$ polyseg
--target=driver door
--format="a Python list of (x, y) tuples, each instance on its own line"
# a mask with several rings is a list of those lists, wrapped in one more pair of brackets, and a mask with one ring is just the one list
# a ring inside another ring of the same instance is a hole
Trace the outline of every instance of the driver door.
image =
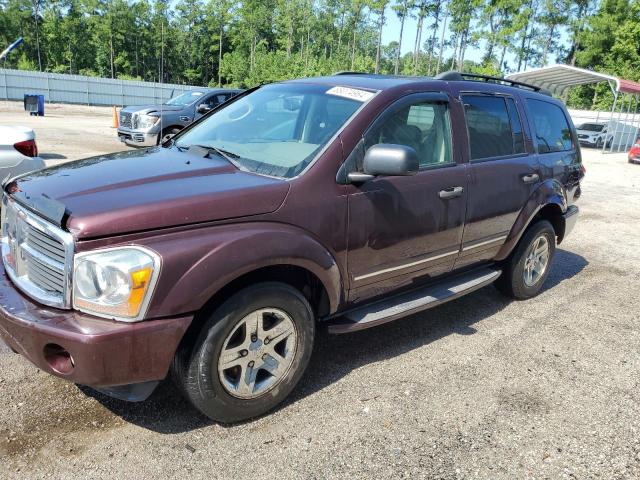
[(350, 300), (354, 302), (385, 293), (390, 290), (434, 277), (451, 271), (460, 249), (466, 210), (467, 192), (467, 177), (465, 165), (459, 163), (460, 156), (452, 140), (449, 98), (445, 93), (410, 94), (389, 107), (364, 134), (364, 150), (378, 143), (402, 144), (414, 148), (418, 154), (421, 170), (414, 176), (377, 177), (360, 185), (353, 185), (353, 190), (348, 196), (349, 221), (348, 242), (348, 267), (350, 278)]

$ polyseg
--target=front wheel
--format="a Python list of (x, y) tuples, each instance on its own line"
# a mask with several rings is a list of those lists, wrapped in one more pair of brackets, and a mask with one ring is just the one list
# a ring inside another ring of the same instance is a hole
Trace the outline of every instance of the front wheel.
[(181, 131), (180, 130), (180, 129), (175, 127), (171, 127), (163, 130), (158, 136), (158, 145), (162, 145), (163, 144), (174, 136)]
[(193, 347), (189, 349), (183, 348), (179, 351), (174, 362), (174, 376), (187, 397), (199, 410), (213, 420), (228, 423), (249, 419), (266, 413), (283, 401), (293, 389), (304, 373), (312, 351), (315, 329), (314, 315), (306, 298), (298, 291), (288, 285), (274, 282), (258, 284), (244, 289), (229, 298), (209, 317)]
[(496, 282), (496, 287), (505, 294), (516, 299), (527, 299), (536, 296), (540, 291), (549, 273), (551, 264), (555, 254), (556, 244), (555, 232), (552, 225), (547, 220), (542, 220), (535, 223), (526, 231), (512, 255), (505, 263), (501, 277)]

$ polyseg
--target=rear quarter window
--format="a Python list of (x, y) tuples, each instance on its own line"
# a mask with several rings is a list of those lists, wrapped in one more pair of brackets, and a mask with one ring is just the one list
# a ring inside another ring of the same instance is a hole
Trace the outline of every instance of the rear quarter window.
[(530, 99), (526, 99), (527, 105), (534, 124), (535, 136), (535, 141), (539, 153), (546, 153), (572, 150), (574, 146), (570, 127), (562, 109), (556, 105), (545, 101)]

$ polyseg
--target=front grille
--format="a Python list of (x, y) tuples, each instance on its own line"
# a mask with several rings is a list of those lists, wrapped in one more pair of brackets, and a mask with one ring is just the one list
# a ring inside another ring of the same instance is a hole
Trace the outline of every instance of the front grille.
[(28, 295), (42, 303), (60, 308), (70, 308), (70, 274), (73, 258), (73, 240), (71, 235), (37, 216), (5, 197), (2, 206), (2, 256), (5, 269), (16, 286)]
[(120, 126), (128, 128), (132, 128), (132, 114), (127, 112), (120, 112)]
[(579, 136), (578, 134), (578, 138), (582, 139), (586, 139), (590, 137), (588, 135), (580, 134)]
[(23, 252), (27, 254), (28, 260), (26, 263), (28, 276), (35, 284), (44, 290), (62, 294), (64, 292), (65, 246), (61, 241), (50, 236), (30, 226), (27, 228), (26, 243), (23, 248)]

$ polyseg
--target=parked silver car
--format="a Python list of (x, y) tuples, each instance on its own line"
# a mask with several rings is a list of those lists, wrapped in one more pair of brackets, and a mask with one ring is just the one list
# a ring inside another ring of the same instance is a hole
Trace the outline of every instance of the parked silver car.
[(185, 92), (169, 100), (163, 105), (128, 106), (122, 109), (119, 116), (119, 126), (117, 132), (119, 139), (128, 145), (140, 147), (156, 145), (165, 139), (173, 135), (217, 106), (225, 102), (243, 91), (235, 89), (193, 89)]
[(19, 126), (4, 126), (0, 125), (0, 184), (8, 179), (21, 174), (41, 169), (45, 166), (43, 161), (38, 155), (38, 151), (34, 132), (31, 128)]

